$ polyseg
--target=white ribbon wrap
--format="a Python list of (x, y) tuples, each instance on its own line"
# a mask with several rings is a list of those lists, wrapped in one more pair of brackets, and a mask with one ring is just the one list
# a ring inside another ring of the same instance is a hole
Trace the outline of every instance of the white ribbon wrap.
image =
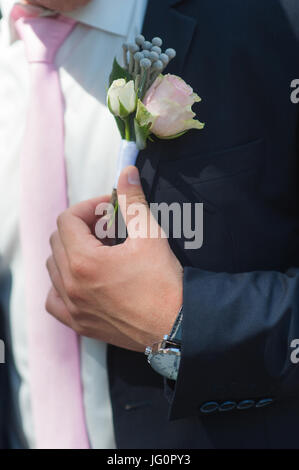
[(131, 165), (135, 165), (139, 152), (139, 150), (135, 142), (123, 140), (122, 139), (119, 151), (118, 159), (116, 176), (114, 184), (114, 188), (117, 188), (119, 177), (123, 169)]

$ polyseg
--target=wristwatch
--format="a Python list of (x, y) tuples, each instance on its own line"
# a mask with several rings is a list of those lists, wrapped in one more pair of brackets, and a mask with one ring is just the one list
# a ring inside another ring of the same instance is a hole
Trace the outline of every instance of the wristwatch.
[(162, 341), (153, 345), (152, 347), (147, 347), (145, 351), (148, 362), (156, 372), (171, 380), (177, 380), (179, 370), (181, 355), (182, 331), (183, 307), (182, 307), (177, 318), (170, 335), (165, 335)]

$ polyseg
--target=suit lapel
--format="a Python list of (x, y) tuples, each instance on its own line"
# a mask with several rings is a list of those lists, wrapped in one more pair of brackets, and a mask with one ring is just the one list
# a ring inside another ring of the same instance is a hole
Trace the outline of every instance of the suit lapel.
[[(143, 33), (146, 38), (150, 40), (154, 37), (161, 37), (163, 40), (163, 48), (173, 47), (177, 52), (177, 56), (170, 64), (166, 71), (168, 73), (183, 76), (184, 62), (190, 46), (196, 25), (196, 19), (179, 12), (175, 9), (176, 5), (187, 3), (189, 0), (149, 0), (143, 28)], [(140, 171), (144, 190), (149, 201), (151, 194), (151, 190), (153, 186), (162, 150), (165, 152), (165, 146), (161, 145), (157, 139), (154, 143), (149, 143), (147, 148), (139, 154), (137, 165)]]
[(188, 0), (149, 0), (143, 28), (143, 33), (146, 38), (150, 40), (156, 36), (163, 38), (163, 48), (167, 48), (171, 47), (177, 50), (177, 56), (167, 69), (167, 72), (171, 73), (175, 73), (179, 75), (182, 73), (186, 55), (190, 46), (196, 25), (196, 20), (179, 12), (175, 9), (176, 5), (181, 4), (188, 3)]

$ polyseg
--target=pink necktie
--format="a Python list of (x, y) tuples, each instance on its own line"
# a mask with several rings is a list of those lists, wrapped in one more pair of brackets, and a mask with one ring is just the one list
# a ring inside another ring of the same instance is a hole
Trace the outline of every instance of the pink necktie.
[[(56, 53), (75, 25), (74, 21), (61, 17), (25, 17), (23, 8), (14, 11), (15, 26), (24, 44), (31, 71), (31, 97), (21, 163), (21, 238), (26, 277), (26, 304), (28, 315), (28, 322), (30, 382), (37, 449), (80, 449), (89, 448), (84, 412), (80, 371), (79, 343), (77, 335), (50, 316), (45, 310), (45, 301), (51, 285), (45, 264), (50, 252), (49, 237), (56, 228), (56, 220), (58, 215), (67, 208), (66, 176), (64, 158), (64, 107), (58, 72), (54, 64)], [(21, 18), (16, 17), (21, 10)]]

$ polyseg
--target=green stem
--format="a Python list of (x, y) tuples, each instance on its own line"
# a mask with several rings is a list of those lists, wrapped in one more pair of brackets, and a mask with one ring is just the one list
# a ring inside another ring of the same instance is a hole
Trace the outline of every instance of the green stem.
[(125, 119), (125, 139), (128, 141), (132, 140), (131, 139), (130, 121), (129, 117)]
[(119, 204), (117, 200), (116, 203), (114, 207), (114, 212), (108, 224), (108, 228), (110, 229), (113, 224), (114, 221), (117, 213), (118, 211)]
[(142, 101), (144, 97), (146, 89), (146, 85), (148, 78), (149, 74), (149, 70), (143, 70), (143, 74), (141, 77), (141, 81), (139, 87), (138, 98)]

